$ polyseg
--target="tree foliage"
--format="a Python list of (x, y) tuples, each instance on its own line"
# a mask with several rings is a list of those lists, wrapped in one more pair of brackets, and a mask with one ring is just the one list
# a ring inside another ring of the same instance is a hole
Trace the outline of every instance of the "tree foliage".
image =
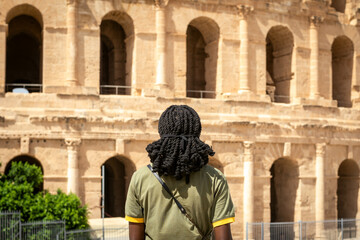
[(24, 222), (30, 221), (53, 220), (65, 220), (67, 230), (74, 229), (84, 229), (88, 227), (88, 211), (86, 206), (82, 206), (79, 198), (74, 194), (65, 194), (59, 189), (56, 194), (52, 194), (46, 191), (37, 192), (36, 189), (38, 189), (42, 183), (43, 179), (41, 170), (38, 166), (27, 163), (19, 162), (13, 162), (9, 173), (0, 176), (0, 211), (21, 211), (21, 220)]
[(4, 178), (9, 181), (16, 185), (29, 184), (31, 187), (36, 188), (40, 187), (41, 183), (43, 182), (43, 178), (41, 168), (33, 164), (29, 164), (28, 162), (24, 162), (18, 161), (20, 162), (13, 162), (9, 171), (5, 176), (4, 174)]

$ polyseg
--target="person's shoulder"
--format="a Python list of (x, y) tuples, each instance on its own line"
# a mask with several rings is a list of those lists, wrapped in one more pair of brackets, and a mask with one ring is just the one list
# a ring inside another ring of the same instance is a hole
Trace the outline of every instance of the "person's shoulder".
[(133, 173), (132, 178), (137, 179), (141, 179), (147, 176), (151, 173), (150, 169), (146, 166), (144, 166), (140, 168)]
[(223, 173), (218, 169), (214, 167), (207, 164), (208, 165), (203, 166), (202, 169), (203, 172), (210, 175), (211, 177), (216, 178), (225, 178)]

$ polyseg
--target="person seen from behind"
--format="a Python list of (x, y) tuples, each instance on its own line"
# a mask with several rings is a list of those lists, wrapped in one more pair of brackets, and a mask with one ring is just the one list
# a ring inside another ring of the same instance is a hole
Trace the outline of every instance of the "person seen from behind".
[(125, 217), (129, 222), (129, 232), (130, 240), (140, 240), (144, 239), (163, 240), (181, 239), (190, 240), (210, 239), (221, 240), (232, 240), (230, 225), (235, 219), (234, 206), (232, 202), (227, 182), (223, 174), (218, 170), (208, 165), (209, 157), (215, 154), (211, 147), (200, 140), (201, 128), (200, 118), (194, 109), (185, 105), (172, 105), (163, 112), (159, 120), (158, 129), (160, 139), (150, 144), (146, 148), (151, 164), (136, 171), (133, 175), (129, 186), (125, 210)]

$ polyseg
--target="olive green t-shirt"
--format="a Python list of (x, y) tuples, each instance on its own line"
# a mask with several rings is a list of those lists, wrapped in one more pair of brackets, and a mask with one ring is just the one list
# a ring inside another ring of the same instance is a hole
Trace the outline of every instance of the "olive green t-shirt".
[[(152, 239), (156, 240), (167, 239), (201, 239), (199, 232), (194, 226), (181, 212), (174, 201), (147, 167), (143, 167), (133, 174), (128, 191), (125, 210), (126, 220), (137, 223), (145, 223), (145, 227), (146, 239)], [(163, 176), (161, 177), (177, 199), (196, 223), (203, 233), (209, 234), (214, 227), (233, 222), (235, 217), (234, 208), (229, 191), (227, 182), (223, 174), (218, 170), (210, 166), (206, 165), (200, 169), (200, 171), (191, 173), (190, 178), (190, 182), (186, 184), (185, 179), (177, 180), (171, 176)]]

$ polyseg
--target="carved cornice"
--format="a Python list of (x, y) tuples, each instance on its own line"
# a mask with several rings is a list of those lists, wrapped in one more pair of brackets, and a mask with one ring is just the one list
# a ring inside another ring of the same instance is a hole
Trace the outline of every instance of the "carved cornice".
[(325, 17), (328, 13), (331, 8), (329, 7), (331, 3), (331, 0), (305, 0), (303, 6), (302, 12), (308, 16), (320, 16)]
[(245, 5), (237, 5), (238, 15), (239, 15), (241, 19), (246, 19), (246, 18), (254, 9), (254, 7), (253, 6)]
[(313, 27), (317, 27), (324, 21), (324, 17), (318, 16), (313, 15), (315, 16), (311, 16), (309, 17), (310, 23), (310, 25)]

